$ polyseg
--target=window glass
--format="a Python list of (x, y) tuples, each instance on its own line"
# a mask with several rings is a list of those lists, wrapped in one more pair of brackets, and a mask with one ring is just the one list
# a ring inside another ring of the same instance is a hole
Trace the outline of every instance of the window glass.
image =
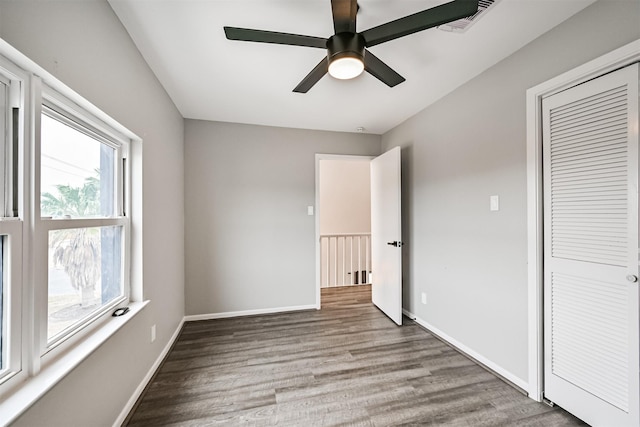
[(41, 123), (41, 216), (57, 218), (76, 218), (109, 217), (114, 215), (114, 163), (116, 152), (114, 148), (98, 140), (80, 127), (43, 113)]
[(106, 305), (123, 295), (121, 254), (122, 246), (122, 226), (107, 226), (101, 227), (63, 229), (49, 231), (48, 260), (48, 341), (55, 341), (57, 337), (62, 336)]

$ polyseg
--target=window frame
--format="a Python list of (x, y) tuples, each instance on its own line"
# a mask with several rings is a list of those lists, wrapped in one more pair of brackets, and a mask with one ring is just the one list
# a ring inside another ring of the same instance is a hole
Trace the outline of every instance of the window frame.
[[(113, 309), (129, 302), (131, 293), (130, 268), (130, 217), (125, 214), (130, 203), (127, 196), (132, 193), (127, 187), (129, 183), (128, 161), (130, 150), (130, 140), (51, 87), (43, 84), (40, 92), (41, 96), (34, 106), (34, 121), (36, 130), (33, 141), (33, 169), (31, 174), (33, 181), (32, 187), (33, 237), (34, 291), (37, 309), (34, 314), (35, 352), (41, 359), (37, 370), (50, 363), (62, 353), (89, 335), (107, 319)], [(122, 295), (97, 309), (84, 319), (68, 328), (65, 332), (48, 339), (48, 242), (50, 231), (68, 229), (102, 227), (106, 226), (121, 227), (121, 271)], [(40, 148), (41, 138), (41, 119), (43, 113), (98, 141), (115, 149), (114, 180), (114, 215), (109, 217), (81, 218), (56, 218), (42, 217), (40, 212), (41, 180)]]

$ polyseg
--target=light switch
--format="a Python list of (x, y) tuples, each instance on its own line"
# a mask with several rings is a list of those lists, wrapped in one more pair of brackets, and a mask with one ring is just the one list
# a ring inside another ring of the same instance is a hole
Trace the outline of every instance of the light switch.
[(490, 196), (490, 211), (499, 211), (499, 196), (497, 195), (494, 195)]
[(309, 216), (313, 216), (314, 214), (314, 207), (312, 206), (307, 206), (307, 213)]

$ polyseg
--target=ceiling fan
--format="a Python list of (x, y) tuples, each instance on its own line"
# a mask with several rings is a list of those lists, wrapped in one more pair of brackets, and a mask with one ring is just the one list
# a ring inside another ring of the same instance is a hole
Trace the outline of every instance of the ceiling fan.
[(358, 33), (356, 29), (357, 0), (331, 0), (333, 19), (335, 34), (327, 39), (319, 37), (225, 26), (224, 29), (227, 39), (244, 41), (301, 46), (326, 49), (327, 55), (292, 91), (306, 94), (327, 72), (337, 79), (348, 79), (356, 77), (366, 71), (392, 88), (406, 79), (404, 78), (366, 49), (379, 44), (473, 15), (478, 11), (478, 0), (455, 0), (369, 29)]

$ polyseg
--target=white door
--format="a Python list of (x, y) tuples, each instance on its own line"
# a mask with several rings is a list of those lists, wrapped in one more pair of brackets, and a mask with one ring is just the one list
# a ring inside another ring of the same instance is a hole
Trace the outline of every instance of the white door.
[(402, 325), (402, 254), (401, 231), (401, 152), (400, 147), (395, 147), (371, 161), (371, 235), (372, 289), (372, 302), (398, 325)]
[(543, 101), (544, 223), (544, 396), (593, 426), (639, 426), (639, 366), (638, 217), (638, 63), (551, 96)]

